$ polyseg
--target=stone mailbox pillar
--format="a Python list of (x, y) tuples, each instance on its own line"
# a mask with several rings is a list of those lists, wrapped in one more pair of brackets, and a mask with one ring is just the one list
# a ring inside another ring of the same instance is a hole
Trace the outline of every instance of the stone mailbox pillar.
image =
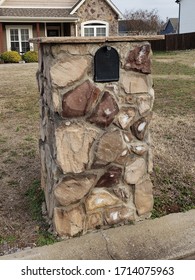
[[(128, 223), (148, 217), (153, 207), (152, 183), (149, 175), (152, 170), (152, 159), (150, 133), (148, 128), (152, 117), (152, 108), (154, 100), (154, 93), (151, 72), (151, 48), (146, 38), (140, 37), (79, 38), (68, 37), (70, 38), (42, 38), (36, 39), (40, 46), (39, 51), (39, 61), (38, 80), (41, 98), (41, 128), (40, 149), (42, 172), (42, 187), (44, 191), (49, 218), (53, 221), (54, 229), (60, 236), (73, 236), (95, 230)], [(106, 50), (110, 56), (111, 66), (108, 58), (102, 59), (101, 54)], [(112, 58), (111, 49), (117, 61), (111, 62)], [(100, 69), (104, 69), (104, 62), (108, 70), (102, 73)], [(115, 68), (119, 66), (119, 73)]]

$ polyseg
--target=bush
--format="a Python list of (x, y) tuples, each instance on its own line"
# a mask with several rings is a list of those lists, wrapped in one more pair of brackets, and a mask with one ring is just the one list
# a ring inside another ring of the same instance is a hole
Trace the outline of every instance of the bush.
[(30, 51), (26, 52), (23, 56), (23, 60), (28, 63), (33, 62), (38, 62), (38, 53), (35, 51)]
[(20, 55), (17, 51), (7, 51), (3, 53), (2, 53), (0, 57), (5, 63), (18, 63), (22, 59)]

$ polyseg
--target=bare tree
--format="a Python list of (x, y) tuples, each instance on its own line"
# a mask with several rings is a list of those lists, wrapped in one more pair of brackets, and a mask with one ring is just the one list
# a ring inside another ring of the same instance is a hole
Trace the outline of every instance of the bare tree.
[(157, 34), (162, 28), (165, 23), (161, 20), (156, 9), (151, 10), (151, 11), (139, 9), (140, 10), (127, 10), (125, 11), (124, 16), (125, 20), (123, 22), (124, 27), (126, 24), (126, 28), (125, 29), (129, 32), (127, 33), (144, 34)]

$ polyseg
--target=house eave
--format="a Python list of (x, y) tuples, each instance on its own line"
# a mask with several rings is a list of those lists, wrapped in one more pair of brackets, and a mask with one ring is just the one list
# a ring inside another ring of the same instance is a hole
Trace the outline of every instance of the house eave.
[(55, 9), (70, 9), (73, 7), (69, 6), (65, 7), (61, 6), (49, 7), (45, 6), (47, 7), (43, 6), (39, 5), (40, 6), (30, 6), (26, 7), (22, 6), (0, 6), (0, 8), (15, 9), (26, 9), (24, 8), (33, 9), (46, 9), (50, 8)]
[[(124, 19), (124, 17), (122, 13), (120, 11), (110, 0), (106, 0), (106, 1), (115, 12), (118, 16), (119, 18), (120, 19)], [(73, 15), (81, 6), (85, 1), (86, 0), (82, 0), (78, 2), (79, 3), (75, 5), (70, 13), (70, 15)]]
[(11, 17), (6, 16), (4, 17), (0, 17), (0, 21), (3, 22), (76, 22), (78, 21), (78, 17), (70, 17), (72, 18), (66, 17), (42, 17), (44, 18), (36, 17), (30, 17), (32, 18), (26, 17)]

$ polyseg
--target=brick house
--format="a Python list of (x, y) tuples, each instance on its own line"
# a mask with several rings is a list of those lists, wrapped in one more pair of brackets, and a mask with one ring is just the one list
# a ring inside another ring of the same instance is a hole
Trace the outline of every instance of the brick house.
[(118, 35), (118, 20), (123, 17), (121, 13), (118, 9), (110, 0), (30, 0), (0, 0), (0, 53), (7, 50), (15, 50), (21, 53), (23, 53), (34, 48), (33, 44), (28, 42), (29, 38), (37, 37), (62, 36), (113, 36)]

